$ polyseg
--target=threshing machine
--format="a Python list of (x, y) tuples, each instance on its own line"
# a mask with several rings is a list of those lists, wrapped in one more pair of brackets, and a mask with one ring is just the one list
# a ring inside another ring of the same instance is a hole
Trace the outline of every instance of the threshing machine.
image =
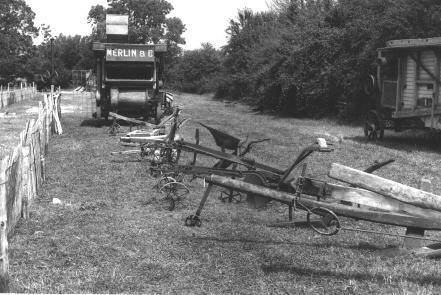
[(167, 46), (163, 44), (150, 45), (146, 44), (128, 44), (128, 15), (113, 15), (107, 14), (106, 19), (106, 43), (94, 42), (92, 46), (96, 60), (96, 66), (97, 86), (95, 94), (96, 102), (96, 118), (102, 117), (107, 118), (110, 112), (130, 117), (158, 121), (158, 108), (167, 106), (167, 94), (160, 90), (163, 86), (163, 57), (167, 50)]
[(367, 114), (364, 130), (369, 139), (383, 138), (385, 128), (397, 131), (420, 128), (430, 128), (434, 130), (441, 130), (440, 74), (441, 54), (441, 36), (436, 38), (391, 40), (387, 42), (386, 47), (378, 49), (377, 70), (377, 77), (371, 76), (369, 86), (365, 87), (366, 93), (375, 96), (375, 108), (370, 110)]

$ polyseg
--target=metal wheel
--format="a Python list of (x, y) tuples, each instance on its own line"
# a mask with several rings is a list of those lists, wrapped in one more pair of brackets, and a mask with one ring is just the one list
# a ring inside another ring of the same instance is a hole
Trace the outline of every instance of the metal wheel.
[(110, 136), (115, 136), (120, 132), (121, 126), (115, 121), (117, 120), (114, 120), (111, 126), (110, 128), (109, 126), (109, 130), (108, 132)]
[(182, 183), (174, 181), (167, 183), (160, 188), (160, 192), (167, 194), (165, 195), (167, 196), (163, 199), (168, 203), (168, 210), (173, 211), (178, 204), (182, 204), (186, 197), (189, 193), (190, 192), (188, 188)]
[(185, 226), (192, 227), (196, 226), (200, 227), (202, 223), (201, 219), (196, 215), (191, 215), (187, 217), (185, 221)]
[[(341, 227), (340, 221), (335, 213), (328, 209), (320, 207), (318, 207), (308, 210), (307, 217), (307, 224), (316, 232), (322, 235), (330, 236), (336, 234), (340, 231)], [(310, 220), (312, 214), (320, 216), (320, 221), (318, 222)]]
[(158, 192), (161, 192), (161, 188), (165, 186), (167, 184), (172, 182), (176, 182), (176, 179), (170, 176), (162, 176), (157, 182), (154, 187), (155, 188), (156, 188)]
[(367, 113), (364, 128), (364, 133), (368, 140), (378, 140), (378, 139), (382, 140), (384, 136), (384, 123), (380, 115), (377, 111), (371, 110)]

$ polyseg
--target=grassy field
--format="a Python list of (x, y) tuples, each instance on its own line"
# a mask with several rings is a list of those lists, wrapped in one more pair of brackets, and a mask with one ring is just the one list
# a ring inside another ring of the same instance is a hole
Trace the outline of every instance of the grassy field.
[[(186, 217), (195, 212), (203, 191), (202, 183), (197, 180), (189, 184), (192, 192), (184, 205), (173, 212), (164, 209), (163, 197), (152, 188), (157, 180), (150, 177), (148, 162), (136, 161), (136, 157), (116, 158), (109, 153), (122, 150), (117, 137), (107, 135), (108, 127), (84, 118), (79, 112), (63, 114), (64, 134), (52, 140), (47, 161), (47, 182), (33, 206), (30, 219), (20, 223), (10, 243), (10, 261), (11, 291), (23, 293), (169, 293), (224, 294), (228, 293), (259, 294), (367, 294), (371, 293), (420, 294), (441, 293), (441, 271), (436, 260), (428, 260), (407, 255), (396, 257), (379, 256), (378, 251), (402, 245), (403, 241), (399, 238), (348, 232), (330, 237), (319, 236), (307, 228), (276, 228), (265, 226), (269, 223), (287, 220), (287, 207), (273, 203), (265, 210), (254, 211), (242, 203), (236, 204), (224, 203), (218, 200), (219, 193), (213, 193), (202, 214), (203, 224), (201, 228), (188, 228), (183, 225)], [(311, 143), (319, 136), (335, 142), (333, 154), (315, 154), (309, 157), (307, 174), (324, 179), (331, 163), (338, 162), (356, 168), (365, 168), (377, 160), (396, 159), (395, 163), (375, 173), (415, 187), (422, 175), (433, 181), (435, 193), (441, 194), (439, 167), (441, 163), (438, 145), (429, 140), (425, 134), (408, 132), (399, 134), (387, 133), (384, 142), (369, 143), (363, 138), (361, 128), (339, 125), (330, 120), (309, 120), (285, 119), (252, 113), (246, 106), (212, 100), (205, 96), (177, 95), (177, 103), (184, 106), (183, 116), (193, 118), (181, 131), (185, 139), (192, 141), (197, 122), (202, 122), (243, 138), (258, 139), (269, 137), (271, 141), (256, 147), (249, 156), (259, 161), (283, 168), (288, 167), (302, 147)], [(394, 233), (404, 233), (404, 229), (344, 219), (344, 226), (378, 230)], [(213, 140), (206, 130), (201, 129), (201, 144), (214, 146)], [(74, 109), (77, 102), (65, 94), (61, 105)], [(61, 198), (62, 205), (52, 205), (52, 198)], [(209, 159), (202, 159), (201, 164), (214, 163)], [(296, 212), (296, 217), (304, 217), (304, 213)], [(441, 237), (436, 233), (429, 233), (435, 237)]]

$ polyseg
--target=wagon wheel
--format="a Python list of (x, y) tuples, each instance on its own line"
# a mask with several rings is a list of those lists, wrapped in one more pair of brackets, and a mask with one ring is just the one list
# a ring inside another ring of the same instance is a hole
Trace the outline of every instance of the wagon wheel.
[(366, 137), (367, 135), (368, 140), (378, 140), (378, 139), (382, 140), (384, 136), (384, 123), (379, 113), (373, 110), (370, 110), (367, 114), (364, 127), (364, 133)]
[(173, 211), (178, 204), (182, 204), (186, 197), (189, 193), (190, 192), (188, 188), (182, 183), (178, 182), (169, 182), (164, 185), (160, 188), (160, 192), (167, 194), (165, 195), (167, 196), (163, 199), (168, 203), (167, 208), (169, 211)]
[[(341, 230), (341, 225), (339, 220), (336, 214), (332, 211), (328, 209), (320, 207), (316, 207), (308, 210), (307, 217), (307, 224), (316, 232), (320, 234), (329, 236), (337, 234)], [(320, 221), (316, 222), (311, 220), (311, 216), (312, 214), (320, 216)]]

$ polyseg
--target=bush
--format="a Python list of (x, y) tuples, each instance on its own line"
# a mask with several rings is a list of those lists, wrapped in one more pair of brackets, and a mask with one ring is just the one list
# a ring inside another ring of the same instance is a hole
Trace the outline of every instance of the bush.
[(185, 51), (184, 54), (174, 59), (174, 64), (168, 70), (167, 76), (168, 75), (171, 85), (175, 88), (181, 91), (200, 94), (208, 92), (214, 92), (218, 85), (217, 81), (219, 78), (220, 72), (222, 65), (222, 61), (220, 52), (214, 48), (210, 43), (202, 44), (201, 49), (189, 51)]
[(277, 110), (281, 116), (319, 117), (337, 114), (339, 104), (344, 103), (352, 110), (349, 114), (355, 118), (365, 111), (368, 99), (364, 94), (362, 85), (363, 77), (375, 72), (376, 49), (384, 46), (386, 41), (392, 39), (431, 37), (441, 35), (441, 2), (434, 0), (415, 1), (411, 0), (276, 0), (273, 11), (261, 13), (254, 13), (249, 10), (240, 11), (236, 20), (231, 20), (228, 29), (229, 41), (223, 52), (222, 78), (218, 80), (217, 97), (233, 99), (252, 97), (251, 103), (262, 110)]

